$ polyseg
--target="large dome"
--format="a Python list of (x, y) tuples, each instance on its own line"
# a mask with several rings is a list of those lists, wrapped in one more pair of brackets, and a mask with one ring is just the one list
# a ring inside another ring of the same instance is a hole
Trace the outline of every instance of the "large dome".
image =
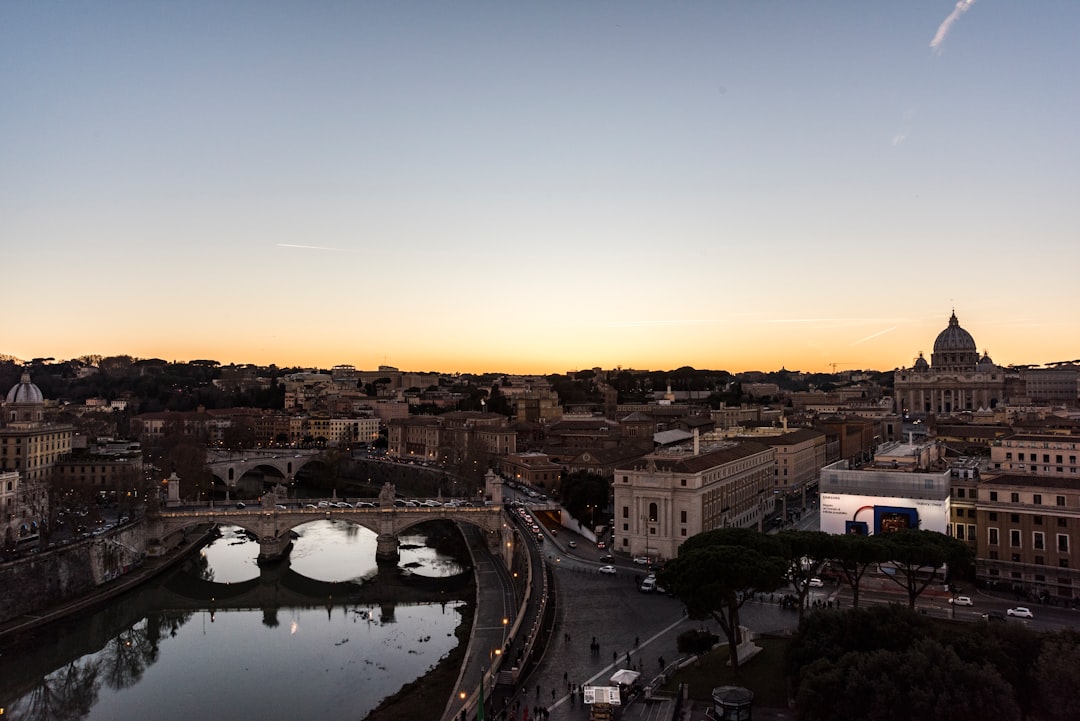
[(38, 387), (32, 383), (28, 372), (23, 372), (20, 383), (12, 387), (7, 394), (6, 401), (9, 404), (44, 404), (44, 399), (42, 393)]
[(949, 320), (948, 326), (938, 335), (935, 341), (931, 364), (934, 369), (940, 370), (963, 371), (970, 371), (974, 369), (979, 360), (976, 343), (970, 334), (960, 326), (954, 311)]

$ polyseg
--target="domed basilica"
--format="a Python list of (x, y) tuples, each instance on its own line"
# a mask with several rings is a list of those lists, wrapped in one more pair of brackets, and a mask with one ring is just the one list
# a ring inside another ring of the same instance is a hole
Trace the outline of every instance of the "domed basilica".
[(1006, 400), (1008, 387), (1012, 382), (1014, 374), (1007, 369), (996, 365), (985, 352), (981, 357), (972, 335), (960, 325), (954, 311), (946, 328), (938, 333), (929, 364), (921, 352), (911, 368), (897, 369), (894, 378), (894, 391), (898, 411), (906, 415), (917, 416), (935, 415), (994, 408)]

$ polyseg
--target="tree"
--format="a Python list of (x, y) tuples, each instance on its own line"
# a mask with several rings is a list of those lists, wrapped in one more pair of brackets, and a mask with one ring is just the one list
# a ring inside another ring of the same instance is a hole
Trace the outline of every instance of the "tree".
[(917, 597), (934, 581), (937, 569), (946, 564), (960, 568), (970, 563), (971, 550), (967, 545), (941, 533), (930, 531), (906, 529), (883, 535), (885, 551), (896, 573), (885, 575), (908, 593), (909, 609), (914, 610)]
[(1067, 721), (1075, 717), (1076, 710), (1080, 708), (1080, 636), (1075, 630), (1066, 630), (1045, 640), (1033, 675), (1039, 684), (1038, 704), (1041, 717), (1047, 721)]
[(608, 508), (609, 482), (603, 477), (589, 472), (579, 471), (565, 475), (560, 484), (559, 495), (561, 504), (572, 517), (582, 519), (591, 516), (590, 520), (595, 520), (595, 513), (590, 513), (590, 505), (593, 510)]
[(852, 592), (854, 609), (859, 607), (861, 581), (866, 572), (873, 566), (889, 559), (887, 549), (880, 536), (842, 535), (829, 536), (827, 555), (831, 559), (833, 568), (838, 570)]
[(799, 603), (799, 620), (802, 621), (806, 598), (809, 592), (809, 580), (816, 575), (818, 568), (824, 560), (828, 558), (831, 550), (830, 535), (819, 531), (786, 530), (776, 535), (784, 559), (787, 565), (786, 577), (794, 585)]
[(787, 566), (778, 542), (770, 537), (748, 529), (728, 528), (704, 532), (690, 538), (680, 546), (677, 558), (669, 562), (659, 575), (659, 582), (684, 603), (691, 618), (711, 618), (719, 624), (728, 641), (730, 666), (738, 673), (738, 646), (741, 641), (739, 609), (755, 592), (771, 592), (784, 584)]
[(912, 718), (924, 721), (989, 718), (1020, 721), (1021, 714), (1009, 684), (991, 666), (961, 660), (955, 652), (935, 639), (920, 638), (905, 650), (881, 650), (845, 653), (838, 661), (819, 659), (804, 670), (796, 698), (797, 715), (800, 721), (907, 721)]

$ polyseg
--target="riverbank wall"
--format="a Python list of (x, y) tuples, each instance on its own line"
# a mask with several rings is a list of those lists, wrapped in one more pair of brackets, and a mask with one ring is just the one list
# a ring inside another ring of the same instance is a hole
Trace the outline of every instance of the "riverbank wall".
[(133, 588), (172, 566), (202, 546), (208, 539), (208, 533), (192, 533), (162, 557), (148, 558), (145, 552), (145, 529), (137, 523), (126, 528), (56, 549), (41, 552), (0, 566), (0, 638), (46, 624), (91, 607)]

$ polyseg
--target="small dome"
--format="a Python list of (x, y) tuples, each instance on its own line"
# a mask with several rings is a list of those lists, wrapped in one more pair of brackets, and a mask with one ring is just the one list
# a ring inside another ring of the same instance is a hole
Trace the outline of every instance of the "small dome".
[(977, 364), (977, 369), (981, 371), (984, 370), (991, 370), (996, 367), (994, 363), (986, 351)]
[(929, 365), (924, 357), (922, 352), (920, 352), (919, 355), (914, 364), (914, 370), (919, 371), (925, 371), (929, 369)]
[(24, 371), (21, 377), (20, 383), (12, 387), (7, 394), (6, 401), (9, 404), (43, 404), (44, 400), (43, 396), (39, 388), (31, 382), (30, 377), (28, 372)]

